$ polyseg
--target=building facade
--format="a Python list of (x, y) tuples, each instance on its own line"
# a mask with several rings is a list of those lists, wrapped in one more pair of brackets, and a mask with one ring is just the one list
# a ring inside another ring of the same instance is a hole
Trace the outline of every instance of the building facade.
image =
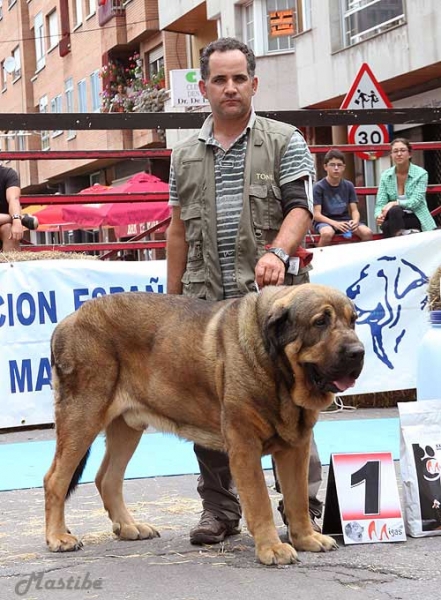
[[(395, 107), (441, 106), (441, 13), (438, 0), (71, 0), (0, 0), (0, 64), (2, 112), (83, 112), (109, 110), (137, 110), (135, 93), (150, 83), (169, 89), (169, 70), (198, 67), (200, 50), (206, 43), (220, 36), (235, 36), (252, 46), (256, 54), (259, 92), (255, 98), (255, 110), (293, 110), (301, 108), (339, 108), (363, 62), (368, 64)], [(95, 182), (110, 184), (143, 167), (126, 161), (75, 161), (21, 161), (10, 165), (19, 169), (23, 188), (30, 192), (53, 191), (74, 192)], [(163, 146), (165, 142), (156, 131), (111, 131), (2, 132), (1, 149), (81, 150), (137, 148)], [(341, 143), (346, 141), (346, 128), (319, 128), (306, 132), (310, 143)], [(439, 140), (441, 132), (439, 124), (394, 128), (414, 140)], [(433, 183), (441, 181), (441, 157), (438, 151), (415, 157), (418, 164), (426, 163)], [(378, 160), (375, 168), (378, 173), (389, 164), (387, 157)], [(168, 165), (154, 162), (160, 176), (165, 177)], [(131, 94), (118, 109), (117, 94)], [(362, 169), (363, 164), (356, 161), (352, 167), (355, 178)], [(165, 93), (165, 110), (175, 111)], [(167, 146), (172, 147), (176, 136), (168, 135)], [(151, 110), (151, 105), (145, 103), (140, 110)]]

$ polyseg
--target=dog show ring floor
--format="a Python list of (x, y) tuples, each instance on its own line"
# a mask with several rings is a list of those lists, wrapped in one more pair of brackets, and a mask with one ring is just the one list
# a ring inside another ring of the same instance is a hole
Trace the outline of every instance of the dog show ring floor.
[[(438, 600), (441, 578), (440, 554), (441, 540), (435, 536), (424, 538), (408, 538), (406, 542), (366, 544), (345, 546), (341, 537), (337, 538), (339, 550), (327, 553), (299, 553), (300, 563), (283, 567), (265, 567), (256, 561), (253, 542), (243, 522), (241, 533), (218, 545), (197, 547), (189, 544), (189, 530), (197, 522), (201, 508), (196, 489), (197, 474), (138, 475), (149, 458), (141, 452), (135, 478), (126, 480), (124, 488), (126, 502), (136, 520), (152, 523), (161, 533), (161, 538), (131, 542), (120, 541), (112, 534), (111, 526), (94, 483), (82, 483), (67, 503), (66, 520), (71, 531), (82, 539), (84, 547), (78, 552), (55, 554), (46, 549), (44, 535), (44, 494), (35, 472), (40, 470), (38, 444), (45, 443), (53, 451), (54, 430), (50, 429), (0, 433), (0, 454), (6, 475), (0, 486), (0, 552), (0, 600), (18, 597), (35, 600), (91, 598), (193, 600), (240, 600), (268, 595), (272, 598), (360, 600)], [(396, 408), (328, 412), (321, 415), (316, 437), (323, 463), (323, 482), (319, 496), (323, 501), (326, 493), (329, 457), (326, 452), (392, 451), (400, 496), (402, 487), (397, 453), (399, 436), (398, 413)], [(283, 540), (287, 535), (276, 508), (281, 495), (275, 492), (272, 472), (268, 469), (265, 474), (277, 526)], [(28, 479), (22, 477), (23, 465), (12, 464), (22, 451), (16, 445), (23, 445), (33, 466)]]

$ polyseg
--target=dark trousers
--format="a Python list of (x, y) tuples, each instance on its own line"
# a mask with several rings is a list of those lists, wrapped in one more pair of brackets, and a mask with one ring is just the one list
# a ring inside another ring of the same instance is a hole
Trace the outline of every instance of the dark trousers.
[[(221, 520), (239, 520), (242, 515), (241, 508), (230, 470), (228, 457), (225, 453), (207, 449), (195, 444), (194, 449), (200, 468), (197, 490), (202, 500), (203, 509), (208, 510), (214, 514)], [(322, 512), (322, 503), (317, 497), (322, 480), (322, 468), (314, 438), (312, 439), (309, 470), (309, 503), (310, 511), (315, 517), (320, 517)], [(275, 473), (276, 487), (278, 487), (277, 477)]]
[(394, 237), (398, 231), (405, 229), (417, 229), (421, 231), (421, 223), (414, 213), (408, 213), (404, 211), (402, 207), (397, 205), (390, 208), (386, 215), (386, 217), (381, 227), (383, 233), (385, 238)]

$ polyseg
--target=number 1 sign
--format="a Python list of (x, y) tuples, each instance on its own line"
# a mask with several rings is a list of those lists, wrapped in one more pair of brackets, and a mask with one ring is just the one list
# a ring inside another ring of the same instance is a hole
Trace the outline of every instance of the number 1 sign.
[(392, 456), (390, 452), (380, 453), (332, 454), (330, 464), (326, 496), (323, 532), (333, 535), (343, 535), (345, 544), (405, 541), (406, 538)]

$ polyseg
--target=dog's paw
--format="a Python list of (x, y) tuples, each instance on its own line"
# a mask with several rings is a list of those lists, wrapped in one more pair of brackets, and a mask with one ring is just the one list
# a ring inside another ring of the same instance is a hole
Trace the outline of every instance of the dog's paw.
[(69, 533), (65, 533), (61, 534), (48, 536), (47, 542), (48, 547), (51, 552), (66, 552), (79, 550), (83, 547), (83, 543), (77, 538)]
[(291, 545), (281, 542), (270, 546), (263, 546), (259, 548), (256, 548), (256, 554), (260, 562), (266, 565), (286, 565), (298, 562), (296, 550)]
[(292, 536), (292, 541), (293, 545), (297, 550), (315, 552), (324, 552), (338, 549), (338, 544), (332, 537), (315, 532), (314, 532), (309, 535), (303, 536)]
[(113, 532), (121, 539), (125, 540), (129, 540), (152, 539), (160, 536), (159, 532), (152, 525), (132, 522), (134, 523), (127, 523), (123, 524), (117, 523), (113, 523)]

